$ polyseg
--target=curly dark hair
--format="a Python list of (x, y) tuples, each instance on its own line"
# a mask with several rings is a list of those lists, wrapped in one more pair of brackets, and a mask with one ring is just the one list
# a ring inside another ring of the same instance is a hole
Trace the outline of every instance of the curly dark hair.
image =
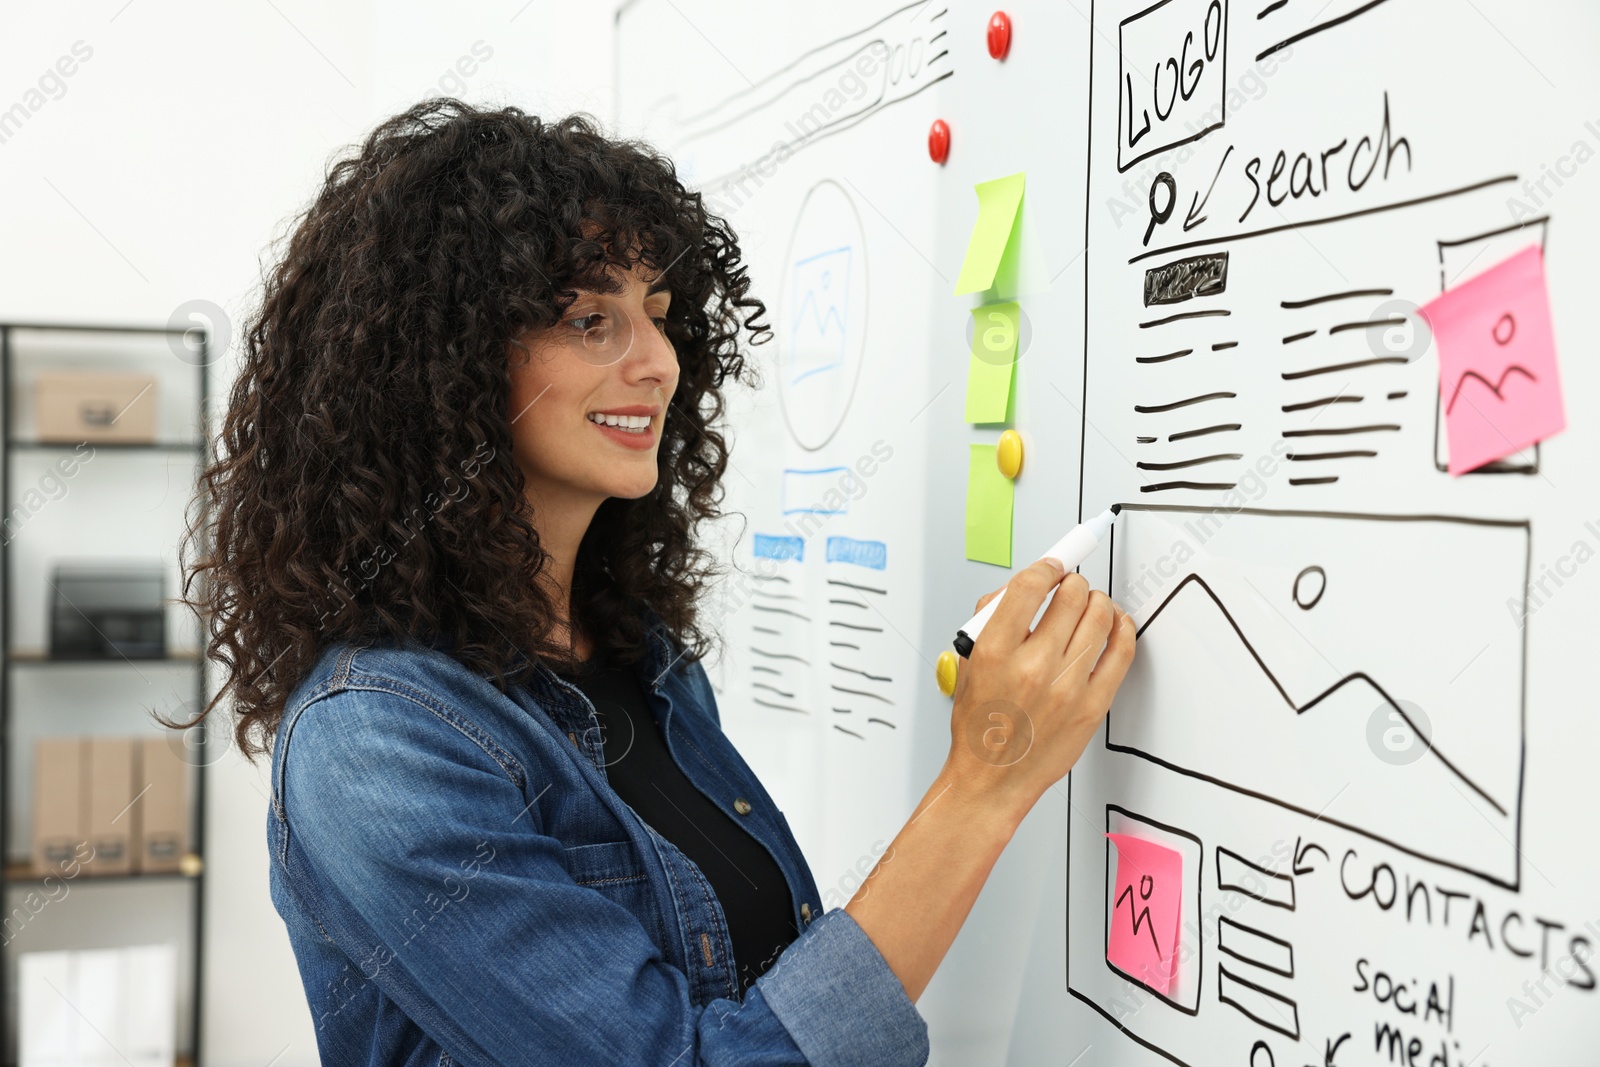
[(243, 329), (242, 362), (210, 463), (201, 474), (183, 549), (184, 602), (201, 614), (226, 682), (189, 724), (199, 723), (227, 697), (235, 702), (234, 740), (249, 759), (269, 752), (287, 697), (330, 642), (431, 641), (502, 688), (536, 659), (570, 663), (570, 650), (551, 639), (558, 612), (538, 575), (546, 563), (511, 443), (508, 346), (525, 334), (557, 324), (582, 289), (617, 291), (616, 273), (640, 264), (664, 275), (673, 294), (665, 328), (679, 360), (679, 385), (661, 432), (656, 488), (643, 498), (605, 500), (581, 543), (572, 584), (572, 619), (601, 651), (627, 663), (643, 653), (646, 608), (656, 613), (694, 657), (711, 641), (697, 624), (697, 599), (705, 580), (721, 569), (693, 538), (698, 523), (719, 516), (727, 448), (716, 428), (724, 411), (723, 382), (754, 378), (739, 349), (744, 328), (754, 344), (771, 338), (732, 229), (679, 181), (673, 163), (644, 142), (608, 138), (587, 114), (546, 122), (515, 107), (487, 111), (449, 98), (426, 100), (377, 126), (360, 147), (333, 161), (312, 206), (293, 219), (285, 255), (264, 275), (262, 300)]

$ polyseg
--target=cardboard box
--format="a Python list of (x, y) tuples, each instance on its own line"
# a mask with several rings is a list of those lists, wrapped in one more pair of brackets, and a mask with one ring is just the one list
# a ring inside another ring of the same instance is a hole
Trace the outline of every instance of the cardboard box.
[(79, 858), (78, 847), (84, 840), (82, 803), (83, 797), (81, 766), (83, 748), (81, 737), (42, 737), (35, 742), (32, 866), (36, 874), (61, 874), (63, 864)]
[(39, 374), (35, 382), (35, 417), (37, 438), (41, 441), (66, 443), (95, 442), (149, 443), (156, 440), (157, 386), (154, 376), (93, 372), (52, 372)]
[(133, 787), (133, 759), (134, 739), (126, 737), (93, 736), (83, 738), (86, 809), (85, 834), (94, 850), (93, 857), (86, 865), (87, 874), (106, 874), (128, 873), (133, 870), (133, 828), (136, 818), (129, 807), (137, 791)]
[(145, 791), (135, 808), (138, 815), (134, 868), (141, 873), (178, 872), (182, 858), (189, 850), (189, 766), (173, 748), (173, 740), (166, 737), (141, 738), (137, 743), (139, 766), (134, 792)]

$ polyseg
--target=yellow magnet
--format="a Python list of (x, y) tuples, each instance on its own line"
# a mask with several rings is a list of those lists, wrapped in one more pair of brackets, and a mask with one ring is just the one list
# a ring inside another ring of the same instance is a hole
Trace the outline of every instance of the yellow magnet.
[(947, 696), (952, 696), (956, 688), (958, 668), (958, 659), (954, 652), (947, 649), (938, 656), (936, 663), (936, 680), (941, 693)]
[(1019, 474), (1023, 465), (1023, 443), (1019, 434), (1014, 430), (1006, 430), (999, 438), (996, 453), (996, 459), (999, 470), (1007, 479), (1015, 479)]

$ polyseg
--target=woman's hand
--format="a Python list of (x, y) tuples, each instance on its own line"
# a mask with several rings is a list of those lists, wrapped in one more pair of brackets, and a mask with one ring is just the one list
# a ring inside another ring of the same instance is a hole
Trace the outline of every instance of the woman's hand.
[[(976, 641), (970, 659), (961, 665), (954, 697), (951, 750), (945, 764), (915, 812), (846, 908), (879, 950), (914, 1002), (921, 994), (949, 948), (1004, 847), (1041, 794), (1071, 769), (1100, 723), (1133, 658), (1135, 630), (1130, 618), (1077, 574), (1065, 575), (1055, 560), (1043, 560), (1016, 574), (1006, 587), (1006, 596)], [(1057, 590), (1035, 630), (1027, 628), (1051, 589)], [(977, 602), (981, 609), (999, 590)]]
[[(1063, 576), (1059, 562), (1046, 558), (1017, 573), (1005, 587), (1006, 595), (959, 670), (951, 723), (952, 741), (946, 768), (973, 795), (1025, 813), (1042, 793), (1070, 771), (1103, 719), (1134, 655), (1135, 629), (1130, 617), (1076, 572)], [(1052, 589), (1057, 590), (1032, 633), (1027, 627)], [(977, 601), (979, 610), (1001, 592), (996, 590)]]

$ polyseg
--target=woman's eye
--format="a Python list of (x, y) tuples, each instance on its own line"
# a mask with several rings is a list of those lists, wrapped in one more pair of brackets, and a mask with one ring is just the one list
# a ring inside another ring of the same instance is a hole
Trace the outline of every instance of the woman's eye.
[(651, 321), (656, 324), (657, 329), (663, 332), (667, 329), (668, 320), (666, 316), (654, 316)]
[(587, 315), (576, 317), (566, 321), (580, 332), (587, 332), (591, 329), (599, 327), (603, 323), (604, 315), (599, 313), (592, 313)]

